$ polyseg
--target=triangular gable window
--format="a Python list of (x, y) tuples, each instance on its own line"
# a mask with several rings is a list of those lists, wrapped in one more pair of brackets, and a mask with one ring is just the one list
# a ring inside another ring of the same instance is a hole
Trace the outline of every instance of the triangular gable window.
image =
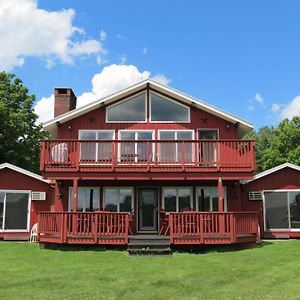
[(144, 93), (129, 99), (116, 104), (112, 106), (107, 108), (107, 122), (145, 122), (146, 120), (146, 94)]
[(154, 93), (151, 93), (151, 122), (190, 122), (190, 114), (189, 107), (186, 107), (186, 106), (161, 96)]

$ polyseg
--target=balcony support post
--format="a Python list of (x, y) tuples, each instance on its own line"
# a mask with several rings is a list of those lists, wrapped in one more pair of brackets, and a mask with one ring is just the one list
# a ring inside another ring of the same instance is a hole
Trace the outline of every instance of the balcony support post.
[(220, 212), (224, 212), (223, 195), (223, 186), (222, 179), (220, 176), (218, 179), (218, 211)]
[(73, 213), (72, 224), (73, 224), (72, 227), (73, 234), (77, 234), (78, 228), (78, 218), (77, 214), (78, 208), (78, 180), (77, 178), (73, 178), (73, 191), (72, 208)]

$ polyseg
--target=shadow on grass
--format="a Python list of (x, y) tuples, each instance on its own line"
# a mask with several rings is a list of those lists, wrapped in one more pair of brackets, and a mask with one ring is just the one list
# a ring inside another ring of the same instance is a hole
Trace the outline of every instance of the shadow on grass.
[(246, 250), (251, 249), (257, 249), (268, 246), (273, 244), (272, 242), (268, 241), (262, 241), (258, 243), (241, 244), (231, 245), (192, 245), (188, 248), (187, 245), (178, 246), (172, 246), (173, 254), (174, 252), (181, 253), (202, 254), (206, 254), (214, 252), (222, 253), (227, 252), (234, 252)]
[(40, 244), (40, 248), (42, 249), (46, 249), (58, 251), (75, 251), (73, 252), (80, 251), (92, 251), (96, 252), (111, 251), (126, 251), (127, 247), (128, 246), (124, 246), (100, 245), (79, 245), (59, 244)]

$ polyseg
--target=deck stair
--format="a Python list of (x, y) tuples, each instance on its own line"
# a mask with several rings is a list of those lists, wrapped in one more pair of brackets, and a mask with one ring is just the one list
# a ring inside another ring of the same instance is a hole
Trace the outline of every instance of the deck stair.
[(151, 234), (145, 234), (141, 235), (137, 235), (129, 236), (129, 241), (127, 250), (130, 255), (168, 255), (172, 254), (172, 252), (170, 246), (170, 240), (169, 236), (155, 235)]

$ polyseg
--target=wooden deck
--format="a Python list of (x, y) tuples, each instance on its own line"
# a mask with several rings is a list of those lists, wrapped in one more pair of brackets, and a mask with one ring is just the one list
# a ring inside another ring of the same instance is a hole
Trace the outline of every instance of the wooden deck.
[[(77, 244), (127, 245), (129, 236), (129, 214), (125, 213), (103, 212), (81, 212), (77, 213), (69, 212), (44, 212), (39, 214), (39, 229), (38, 238), (40, 243)], [(179, 245), (212, 244), (226, 244), (247, 243), (256, 242), (258, 235), (258, 219), (256, 213), (242, 212), (214, 213), (192, 212), (184, 212), (180, 213), (170, 213), (168, 230), (163, 233), (165, 235), (169, 234), (170, 244)]]
[(137, 141), (127, 140), (118, 141), (88, 140), (43, 140), (41, 143), (41, 153), (40, 168), (42, 172), (99, 172), (104, 173), (129, 172), (146, 172), (151, 173), (160, 172), (164, 173), (169, 172), (206, 172), (233, 172), (250, 173), (255, 170), (255, 156), (254, 151), (255, 141), (249, 140), (182, 140), (178, 141), (168, 140), (141, 140)]

